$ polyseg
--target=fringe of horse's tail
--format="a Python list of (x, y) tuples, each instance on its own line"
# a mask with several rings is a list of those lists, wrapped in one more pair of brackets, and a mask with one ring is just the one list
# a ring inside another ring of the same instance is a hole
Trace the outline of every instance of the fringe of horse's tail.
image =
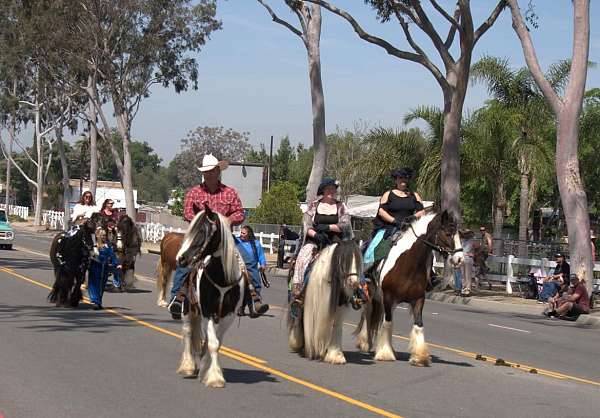
[(64, 283), (61, 277), (61, 269), (59, 266), (57, 271), (56, 269), (55, 272), (55, 280), (51, 291), (47, 297), (48, 301), (52, 303), (56, 303), (58, 299), (58, 295), (60, 287), (64, 287)]
[(160, 291), (164, 285), (163, 283), (166, 279), (164, 277), (164, 270), (162, 262), (162, 256), (160, 256), (156, 266), (156, 272), (157, 276), (156, 283), (157, 290)]

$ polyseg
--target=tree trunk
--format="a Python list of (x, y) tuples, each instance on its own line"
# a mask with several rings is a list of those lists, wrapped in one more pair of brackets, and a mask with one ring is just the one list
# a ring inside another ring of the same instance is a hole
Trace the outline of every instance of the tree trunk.
[(63, 141), (62, 136), (62, 125), (55, 130), (58, 146), (59, 152), (62, 171), (63, 200), (64, 219), (63, 224), (63, 228), (65, 231), (68, 230), (70, 218), (70, 206), (69, 201), (70, 195), (69, 190), (69, 182), (68, 163), (66, 155)]
[[(529, 174), (526, 170), (521, 170), (520, 189), (519, 223), (519, 246), (518, 255), (522, 258), (527, 258), (528, 251), (527, 246), (528, 235), (527, 232), (529, 221), (529, 206), (528, 202), (529, 190)], [(521, 156), (522, 160), (526, 156)]]
[[(88, 102), (88, 119), (90, 146), (90, 171), (89, 175), (90, 185), (90, 190), (95, 200), (96, 194), (98, 178), (98, 162), (97, 139), (98, 134), (96, 122), (97, 118), (97, 111), (91, 99)], [(88, 80), (88, 89), (92, 88), (91, 84), (95, 82), (93, 77), (91, 75)]]
[(559, 190), (567, 227), (570, 258), (571, 272), (576, 274), (580, 277), (585, 278), (589, 292), (592, 288), (593, 270), (593, 262), (591, 258), (591, 252), (590, 225), (587, 198), (580, 174), (578, 157), (577, 153), (578, 147), (578, 114), (573, 115), (573, 109), (566, 107), (558, 117), (557, 136), (556, 169)]
[[(6, 191), (5, 196), (6, 212), (7, 216), (9, 212), (10, 195), (11, 181), (11, 159), (7, 157), (6, 162)], [(16, 126), (17, 122), (16, 117), (16, 111), (14, 108), (11, 113), (11, 118), (9, 130), (8, 156), (12, 156), (12, 151), (14, 138), (16, 133)], [(17, 83), (16, 78), (13, 82), (13, 87), (12, 91), (13, 97), (16, 97), (16, 93)]]
[[(117, 127), (123, 142), (123, 159), (122, 182), (125, 194), (126, 211), (128, 216), (130, 216), (135, 222), (136, 216), (135, 203), (134, 199), (132, 175), (132, 168), (130, 148), (131, 141), (130, 138), (130, 128), (127, 116), (121, 112), (116, 114), (117, 123)], [(115, 112), (117, 112), (117, 106), (115, 106)]]
[(502, 235), (503, 225), (507, 205), (506, 200), (506, 195), (504, 177), (504, 173), (499, 173), (495, 183), (493, 224), (494, 254), (502, 254), (503, 239)]
[[(453, 87), (444, 91), (444, 124), (441, 163), (441, 209), (453, 212), (459, 220), (461, 216), (460, 205), (460, 131), (463, 107), (468, 85), (468, 80), (470, 59), (462, 63), (457, 63), (452, 71), (447, 78), (449, 85)], [(463, 70), (466, 66), (467, 71)]]
[(36, 188), (34, 216), (34, 226), (42, 226), (42, 214), (43, 194), (44, 172), (44, 167), (43, 148), (42, 144), (43, 138), (40, 138), (39, 134), (41, 130), (40, 127), (40, 115), (39, 104), (35, 111), (35, 126), (36, 132), (35, 139), (37, 155), (37, 163)]
[(325, 112), (324, 95), (321, 74), (320, 49), (321, 21), (321, 8), (313, 5), (307, 33), (307, 46), (309, 73), (313, 120), (313, 142), (314, 154), (312, 167), (306, 190), (306, 201), (310, 202), (314, 200), (316, 196), (318, 187), (324, 175), (325, 171), (327, 155), (325, 121)]

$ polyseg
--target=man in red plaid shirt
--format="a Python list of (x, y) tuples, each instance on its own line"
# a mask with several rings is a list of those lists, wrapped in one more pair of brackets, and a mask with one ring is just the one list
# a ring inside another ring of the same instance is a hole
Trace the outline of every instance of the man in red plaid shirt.
[[(195, 217), (194, 207), (203, 208), (207, 203), (211, 210), (219, 213), (227, 217), (231, 226), (239, 225), (243, 222), (245, 217), (240, 198), (236, 190), (221, 183), (220, 178), (221, 171), (228, 167), (228, 161), (220, 161), (211, 154), (204, 156), (202, 166), (197, 168), (202, 172), (203, 178), (203, 183), (192, 188), (187, 192), (184, 202), (184, 219), (189, 222)], [(181, 302), (175, 298), (189, 272), (188, 268), (177, 266), (171, 291), (172, 300), (169, 306), (169, 309), (174, 319), (180, 319), (182, 309)]]

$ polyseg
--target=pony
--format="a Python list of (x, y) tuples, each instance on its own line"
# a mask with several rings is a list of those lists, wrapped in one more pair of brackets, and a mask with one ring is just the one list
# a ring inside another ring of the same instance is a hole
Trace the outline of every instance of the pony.
[(160, 257), (157, 266), (157, 274), (156, 287), (158, 296), (157, 299), (157, 305), (161, 307), (166, 307), (169, 303), (166, 298), (173, 271), (177, 268), (177, 262), (176, 258), (184, 238), (184, 234), (172, 232), (164, 235), (164, 236), (160, 244)]
[[(207, 387), (221, 388), (225, 386), (225, 380), (218, 362), (218, 351), (222, 344), (223, 336), (233, 321), (243, 295), (244, 279), (235, 244), (227, 218), (220, 214), (212, 211), (206, 204), (204, 210), (194, 207), (195, 216), (187, 230), (176, 258), (181, 265), (191, 269), (187, 285), (182, 288), (189, 303), (183, 302), (184, 311), (182, 317), (183, 351), (177, 372), (185, 376), (200, 376)], [(197, 368), (196, 358), (201, 362)]]
[(81, 285), (84, 281), (90, 258), (93, 256), (94, 244), (92, 236), (95, 231), (98, 217), (93, 215), (90, 219), (85, 220), (79, 225), (75, 225), (71, 230), (57, 234), (53, 239), (50, 248), (49, 256), (54, 269), (55, 280), (51, 291), (47, 299), (58, 306), (64, 306), (77, 307), (82, 298)]
[(357, 347), (364, 352), (369, 352), (375, 339), (376, 343), (374, 359), (380, 361), (392, 361), (396, 359), (392, 346), (392, 327), (393, 312), (396, 304), (406, 302), (410, 304), (413, 324), (409, 340), (410, 364), (417, 366), (429, 366), (431, 361), (424, 335), (422, 314), (427, 286), (432, 269), (434, 252), (441, 254), (444, 259), (450, 258), (451, 265), (458, 266), (462, 263), (464, 256), (458, 231), (458, 224), (453, 214), (445, 210), (441, 213), (425, 215), (408, 226), (401, 236), (394, 244), (387, 257), (377, 266), (371, 292), (372, 298), (365, 306), (355, 333), (357, 337)]
[(137, 227), (134, 222), (127, 214), (123, 214), (119, 219), (115, 228), (115, 232), (112, 235), (112, 245), (115, 251), (117, 258), (122, 266), (122, 270), (120, 274), (122, 275), (121, 286), (122, 290), (127, 291), (132, 290), (135, 279), (135, 266), (136, 258), (141, 252), (141, 236)]
[(310, 271), (305, 291), (303, 314), (301, 318), (294, 318), (290, 315), (288, 342), (289, 348), (294, 352), (299, 352), (303, 349), (304, 354), (307, 358), (320, 360), (332, 364), (345, 364), (346, 360), (342, 350), (342, 332), (345, 314), (349, 311), (350, 302), (359, 285), (363, 272), (362, 256), (358, 244), (353, 240), (348, 240), (331, 245), (322, 250), (316, 259)]

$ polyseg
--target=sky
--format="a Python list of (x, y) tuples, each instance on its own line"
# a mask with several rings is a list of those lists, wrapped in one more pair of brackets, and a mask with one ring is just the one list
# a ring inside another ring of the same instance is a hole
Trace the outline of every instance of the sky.
[[(302, 41), (286, 28), (273, 22), (265, 9), (255, 0), (218, 0), (217, 13), (223, 24), (223, 29), (214, 33), (199, 55), (199, 89), (178, 94), (171, 90), (155, 86), (150, 97), (144, 100), (132, 128), (133, 138), (149, 142), (166, 165), (180, 150), (180, 140), (191, 130), (200, 126), (222, 126), (242, 132), (249, 132), (252, 145), (268, 144), (271, 134), (275, 139), (275, 150), (282, 137), (289, 135), (292, 144), (302, 143), (308, 145), (312, 143), (312, 118), (306, 52)], [(346, 21), (323, 10), (321, 49), (322, 72), (326, 110), (326, 129), (329, 134), (337, 129), (352, 129), (358, 123), (369, 126), (381, 126), (402, 129), (402, 117), (411, 109), (423, 105), (442, 106), (441, 88), (423, 66), (387, 55), (383, 49), (359, 39)], [(533, 30), (532, 35), (542, 67), (570, 57), (572, 42), (572, 6), (569, 0), (533, 0), (539, 19), (539, 29)], [(473, 56), (473, 63), (485, 54), (508, 58), (515, 69), (525, 65), (520, 44), (511, 26), (510, 13), (506, 9), (496, 23), (479, 42)], [(336, 5), (349, 11), (366, 30), (389, 41), (399, 48), (407, 49), (408, 45), (397, 22), (379, 23), (373, 10), (361, 0), (330, 0)], [(600, 6), (591, 1), (591, 23), (590, 61), (600, 62), (600, 34), (596, 22), (600, 22)], [(484, 86), (470, 85), (465, 104), (465, 113), (481, 106), (488, 96)], [(472, 5), (476, 26), (483, 21), (495, 5), (496, 0), (473, 0)], [(298, 26), (297, 18), (282, 5), (284, 0), (266, 0), (282, 18)], [(588, 88), (600, 85), (600, 67), (588, 71)], [(434, 51), (425, 37), (415, 36), (431, 58), (435, 58)], [(433, 19), (442, 34), (447, 30), (445, 23), (432, 12)], [(450, 12), (456, 0), (440, 0)], [(529, 1), (521, 0), (522, 8)]]

